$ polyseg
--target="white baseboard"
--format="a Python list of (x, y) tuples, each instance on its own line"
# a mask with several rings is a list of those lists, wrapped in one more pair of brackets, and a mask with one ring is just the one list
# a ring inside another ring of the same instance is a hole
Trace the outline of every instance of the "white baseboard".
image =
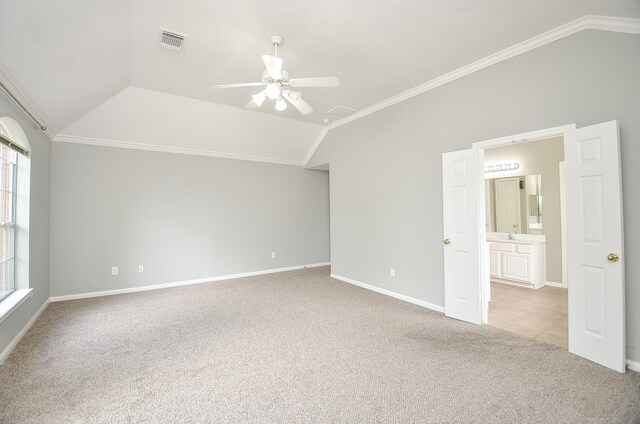
[(633, 371), (640, 372), (640, 362), (632, 361), (634, 360), (628, 360), (627, 358), (626, 362), (628, 365), (628, 369)]
[(547, 281), (546, 280), (545, 285), (549, 286), (562, 288), (563, 287), (562, 283), (555, 282), (551, 281)]
[(437, 305), (401, 294), (392, 291), (368, 284), (364, 283), (345, 277), (335, 274), (330, 274), (331, 277), (338, 280), (372, 291), (392, 297), (423, 307), (442, 313), (444, 313), (444, 307)]
[(233, 279), (268, 274), (330, 265), (330, 262), (310, 264), (273, 269), (219, 276), (191, 280), (153, 285), (144, 285), (121, 289), (92, 292), (68, 295), (54, 296), (49, 299), (53, 302), (107, 296), (168, 288), (175, 287), (213, 282)]
[(2, 365), (11, 352), (28, 331), (36, 321), (49, 304), (50, 300), (48, 298), (40, 308), (23, 328), (0, 354), (0, 365)]

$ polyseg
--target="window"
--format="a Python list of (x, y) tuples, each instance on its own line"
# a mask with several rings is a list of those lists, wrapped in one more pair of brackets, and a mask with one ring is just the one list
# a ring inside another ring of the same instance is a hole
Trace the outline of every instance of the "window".
[(0, 117), (0, 323), (32, 295), (33, 289), (30, 285), (29, 272), (30, 174), (31, 161), (29, 157), (30, 147), (26, 137), (19, 124), (10, 117)]
[(17, 163), (17, 153), (10, 148), (0, 144), (0, 300), (14, 291), (15, 287), (15, 240), (16, 218), (16, 185)]

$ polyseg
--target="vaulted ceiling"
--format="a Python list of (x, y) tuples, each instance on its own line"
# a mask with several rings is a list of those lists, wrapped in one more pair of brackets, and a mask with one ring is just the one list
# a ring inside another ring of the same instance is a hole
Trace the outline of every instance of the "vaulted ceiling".
[[(525, 1), (499, 0), (446, 0), (424, 1), (402, 0), (308, 0), (268, 2), (260, 0), (1, 0), (0, 5), (0, 65), (57, 135), (112, 140), (120, 142), (166, 145), (176, 144), (183, 148), (300, 162), (322, 132), (325, 119), (340, 119), (327, 113), (337, 105), (361, 110), (443, 74), (588, 14), (640, 18), (639, 0), (547, 0)], [(278, 50), (291, 77), (336, 76), (341, 80), (338, 88), (302, 88), (303, 97), (316, 111), (305, 117), (290, 107), (286, 112), (277, 112), (267, 103), (258, 112), (241, 109), (258, 89), (244, 88), (214, 92), (208, 88), (210, 84), (258, 81), (264, 68), (259, 55), (273, 53), (268, 36), (281, 33), (285, 40)], [(159, 47), (160, 27), (189, 35), (184, 51), (176, 52)]]

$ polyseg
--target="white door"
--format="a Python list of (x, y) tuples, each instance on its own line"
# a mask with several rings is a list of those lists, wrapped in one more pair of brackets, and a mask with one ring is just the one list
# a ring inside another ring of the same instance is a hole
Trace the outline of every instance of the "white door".
[(483, 312), (481, 293), (484, 273), (482, 263), (485, 259), (485, 249), (481, 247), (484, 233), (484, 213), (480, 213), (484, 192), (483, 179), (481, 174), (483, 159), (483, 152), (480, 148), (447, 153), (442, 155), (443, 173), (443, 207), (444, 253), (445, 305), (445, 315), (454, 318), (481, 325)]
[(520, 180), (517, 178), (501, 178), (495, 180), (496, 226), (496, 231), (505, 233), (514, 232), (521, 232), (520, 203)]
[(565, 138), (566, 213), (567, 217), (567, 234), (570, 244), (567, 254), (569, 297), (569, 351), (620, 372), (625, 372), (625, 324), (624, 275), (622, 225), (621, 180), (617, 121), (605, 123), (570, 131)]

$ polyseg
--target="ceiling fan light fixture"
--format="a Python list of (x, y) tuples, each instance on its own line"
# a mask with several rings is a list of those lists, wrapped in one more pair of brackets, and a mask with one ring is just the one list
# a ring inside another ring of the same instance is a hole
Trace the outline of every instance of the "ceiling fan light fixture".
[(287, 109), (287, 104), (282, 98), (278, 98), (275, 104), (275, 109), (280, 112), (281, 112)]
[(266, 95), (264, 91), (260, 92), (260, 93), (252, 95), (252, 98), (255, 104), (259, 107), (262, 105), (266, 98)]
[(281, 93), (281, 89), (280, 84), (276, 82), (273, 82), (268, 85), (264, 91), (267, 97), (273, 100), (278, 100), (276, 99), (280, 98)]

